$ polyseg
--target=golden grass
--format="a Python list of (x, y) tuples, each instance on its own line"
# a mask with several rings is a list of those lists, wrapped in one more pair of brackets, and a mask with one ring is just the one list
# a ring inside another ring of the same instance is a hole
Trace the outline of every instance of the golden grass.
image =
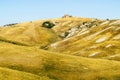
[(37, 45), (41, 46), (45, 46), (56, 41), (60, 39), (54, 32), (55, 31), (53, 31), (49, 29), (43, 28), (38, 24), (39, 25), (32, 23), (26, 23), (21, 24), (18, 24), (14, 26), (10, 27), (4, 27), (0, 29), (0, 40), (4, 41), (2, 40), (8, 41), (20, 43), (27, 45), (33, 46)]
[[(52, 44), (51, 45), (49, 49), (51, 51), (58, 52), (62, 53), (61, 52), (66, 54), (70, 54), (79, 56), (90, 57), (91, 54), (99, 52), (97, 53), (100, 53), (92, 57), (99, 58), (106, 57), (111, 55), (118, 54), (120, 53), (120, 44), (119, 40), (120, 40), (119, 38), (117, 39), (115, 41), (114, 37), (118, 35), (118, 37), (119, 37), (120, 31), (119, 26), (112, 26), (114, 25), (109, 26), (110, 23), (108, 23), (103, 25), (99, 24), (98, 26), (94, 27), (91, 28), (86, 30), (87, 31), (76, 33), (78, 34), (72, 37), (68, 38), (65, 39)], [(104, 24), (104, 21), (103, 22)]]
[[(98, 26), (89, 28), (85, 31), (80, 31), (73, 36), (69, 38), (62, 39), (58, 36), (62, 33), (72, 28), (82, 24), (84, 22), (89, 22), (87, 23), (94, 21), (95, 19), (85, 18), (81, 18), (73, 17), (71, 18), (61, 18), (45, 20), (29, 22), (25, 23), (17, 24), (17, 25), (0, 28), (0, 79), (3, 80), (119, 80), (120, 78), (120, 64), (119, 60), (120, 56), (120, 45), (119, 38), (115, 38), (115, 36), (119, 36), (120, 31), (119, 26), (120, 25), (114, 26), (116, 25), (108, 25), (113, 22), (115, 21), (110, 21), (110, 22), (106, 24), (100, 25), (104, 21), (98, 20), (95, 22), (99, 24)], [(42, 27), (41, 26), (44, 21), (58, 22), (55, 27), (51, 29), (47, 29)], [(39, 48), (46, 48), (46, 47), (50, 50), (43, 50)], [(110, 60), (105, 60), (108, 59)], [(113, 61), (116, 60), (118, 61)]]
[[(82, 79), (87, 80), (91, 80), (104, 78), (110, 80), (111, 78), (111, 80), (115, 78), (119, 78), (120, 73), (120, 62), (108, 60), (97, 59), (93, 59), (80, 57), (71, 56), (63, 54), (48, 52), (49, 51), (40, 50), (34, 47), (19, 46), (7, 43), (0, 42), (0, 66), (3, 67), (9, 68), (15, 70), (22, 71), (34, 74), (40, 76), (44, 76), (48, 77), (52, 79), (59, 80), (78, 80)], [(104, 75), (105, 74), (107, 75)]]
[(50, 79), (49, 78), (44, 76), (42, 77), (41, 77), (37, 75), (25, 72), (14, 70), (6, 68), (0, 68), (0, 80), (52, 80)]

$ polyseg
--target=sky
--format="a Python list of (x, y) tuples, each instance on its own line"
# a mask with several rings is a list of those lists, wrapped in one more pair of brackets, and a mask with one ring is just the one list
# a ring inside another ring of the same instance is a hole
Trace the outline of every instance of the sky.
[(78, 17), (99, 18), (97, 19), (120, 19), (120, 0), (0, 0), (0, 25), (3, 25), (13, 23), (18, 23), (37, 20), (43, 19), (56, 18), (61, 17), (65, 14), (67, 14)]

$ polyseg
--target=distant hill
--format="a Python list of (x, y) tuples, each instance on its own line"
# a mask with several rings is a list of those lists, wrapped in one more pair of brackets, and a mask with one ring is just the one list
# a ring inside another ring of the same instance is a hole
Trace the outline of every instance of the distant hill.
[(12, 25), (5, 25), (4, 27), (0, 27), (0, 79), (3, 80), (120, 80), (120, 20), (102, 20), (91, 18), (85, 18), (75, 17), (67, 15), (66, 15), (61, 18), (34, 21), (23, 23), (19, 23)]

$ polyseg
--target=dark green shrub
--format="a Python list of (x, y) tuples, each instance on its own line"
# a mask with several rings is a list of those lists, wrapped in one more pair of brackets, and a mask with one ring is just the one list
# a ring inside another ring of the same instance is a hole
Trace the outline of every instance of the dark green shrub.
[(40, 49), (48, 50), (48, 46), (46, 44), (45, 46), (41, 46)]
[(19, 23), (13, 23), (11, 24), (7, 24), (3, 26), (12, 26), (17, 24)]
[(45, 22), (43, 22), (42, 27), (49, 28), (51, 28), (56, 25), (51, 22), (47, 21)]
[(84, 25), (88, 22), (83, 22), (82, 25)]
[(69, 35), (69, 32), (65, 32), (65, 37)]

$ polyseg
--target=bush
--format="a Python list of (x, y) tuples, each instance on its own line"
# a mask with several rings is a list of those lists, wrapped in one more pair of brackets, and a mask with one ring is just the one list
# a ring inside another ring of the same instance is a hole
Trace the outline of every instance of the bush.
[(12, 26), (17, 24), (19, 23), (13, 23), (11, 24), (7, 24), (3, 26)]
[(42, 27), (49, 28), (51, 28), (56, 25), (48, 21), (45, 22), (43, 22)]

